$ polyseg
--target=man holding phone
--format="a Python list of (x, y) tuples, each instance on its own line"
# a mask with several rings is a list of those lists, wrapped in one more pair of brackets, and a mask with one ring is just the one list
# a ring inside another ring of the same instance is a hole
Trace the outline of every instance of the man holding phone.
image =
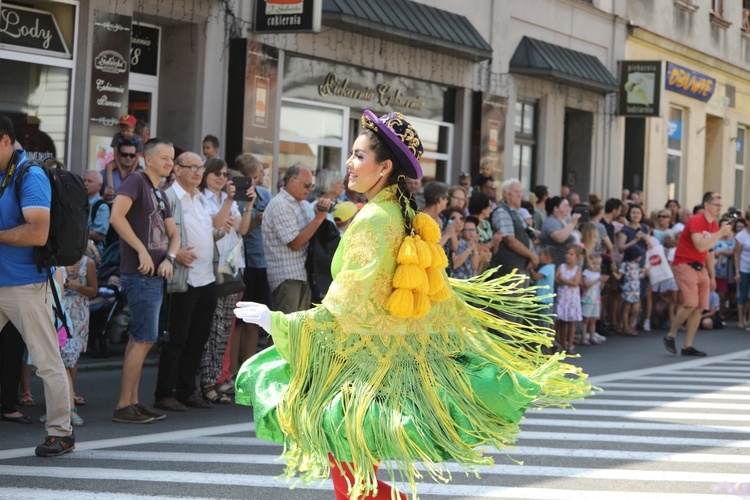
[(332, 200), (322, 196), (315, 204), (314, 216), (311, 221), (308, 217), (304, 202), (314, 186), (312, 171), (302, 164), (296, 164), (286, 169), (283, 179), (284, 186), (268, 205), (264, 215), (265, 222), (262, 226), (262, 231), (268, 278), (272, 296), (273, 309), (287, 313), (308, 309), (311, 303), (311, 292), (305, 267), (308, 243), (320, 225), (327, 217)]

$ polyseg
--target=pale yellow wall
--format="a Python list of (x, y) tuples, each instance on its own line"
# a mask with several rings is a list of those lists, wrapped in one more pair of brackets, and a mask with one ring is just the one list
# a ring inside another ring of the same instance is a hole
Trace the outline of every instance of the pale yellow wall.
[[(666, 189), (667, 147), (668, 141), (667, 128), (670, 105), (683, 108), (683, 157), (682, 186), (678, 198), (684, 206), (692, 206), (699, 203), (704, 192), (710, 189), (720, 191), (726, 207), (734, 204), (735, 143), (737, 124), (750, 125), (750, 72), (735, 67), (651, 34), (647, 34), (648, 41), (632, 35), (626, 43), (625, 52), (627, 60), (661, 60), (675, 63), (716, 79), (717, 87), (710, 100), (705, 102), (670, 91), (662, 90), (661, 117), (648, 118), (644, 173), (644, 189), (648, 209), (664, 206), (668, 197)], [(712, 115), (721, 118), (715, 149), (708, 151), (713, 166), (711, 170), (706, 169), (706, 115)], [(727, 108), (725, 96), (727, 83), (736, 87), (735, 109)], [(749, 170), (745, 177), (745, 188), (748, 184)], [(748, 204), (747, 194), (743, 203)], [(657, 45), (654, 41), (660, 41), (662, 46)]]

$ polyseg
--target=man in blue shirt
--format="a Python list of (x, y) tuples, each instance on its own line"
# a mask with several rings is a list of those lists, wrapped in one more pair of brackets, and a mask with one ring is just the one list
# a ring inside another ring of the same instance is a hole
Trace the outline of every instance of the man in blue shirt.
[[(50, 222), (51, 188), (45, 173), (39, 168), (30, 168), (23, 178), (19, 201), (16, 196), (15, 184), (19, 170), (27, 161), (25, 150), (14, 148), (15, 134), (12, 121), (0, 113), (0, 330), (9, 320), (19, 330), (27, 346), (31, 359), (43, 381), (48, 418), (46, 425), (48, 435), (44, 443), (35, 449), (36, 455), (44, 457), (60, 455), (76, 448), (70, 420), (70, 389), (59, 349), (56, 331), (53, 325), (51, 287), (45, 282), (47, 270), (38, 268), (33, 259), (33, 249), (46, 243)], [(26, 423), (13, 415), (1, 414), (3, 420)]]

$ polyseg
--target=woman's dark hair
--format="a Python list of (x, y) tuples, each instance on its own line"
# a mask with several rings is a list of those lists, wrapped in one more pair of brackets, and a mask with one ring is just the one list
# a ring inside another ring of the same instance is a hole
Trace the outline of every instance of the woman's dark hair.
[(521, 202), (521, 208), (524, 208), (533, 216), (535, 212), (535, 208), (533, 204), (529, 201), (524, 200), (522, 201)]
[(426, 206), (436, 205), (440, 200), (442, 198), (448, 198), (448, 188), (447, 184), (437, 181), (431, 181), (424, 186), (423, 191)]
[(545, 210), (548, 216), (552, 216), (554, 209), (560, 206), (560, 204), (566, 199), (559, 196), (553, 196), (555, 197), (548, 198), (545, 202)]
[(204, 165), (205, 169), (201, 182), (199, 185), (199, 190), (204, 191), (207, 186), (207, 178), (210, 173), (218, 173), (221, 169), (225, 168), (229, 169), (227, 163), (223, 160), (219, 158), (214, 157), (206, 161)]
[(596, 217), (601, 213), (602, 213), (604, 209), (603, 204), (600, 203), (596, 204), (590, 205), (589, 210), (589, 214), (591, 218)]
[(641, 223), (644, 223), (643, 218), (644, 220), (644, 213), (642, 207), (639, 205), (634, 204), (629, 206), (626, 216), (627, 221), (632, 222), (631, 214), (634, 209), (638, 209), (641, 213), (642, 218)]
[(669, 208), (669, 204), (671, 203), (675, 203), (676, 204), (678, 209), (682, 208), (678, 200), (674, 199), (670, 199), (665, 203), (665, 207), (663, 208)]
[(483, 193), (479, 192), (474, 192), (469, 200), (468, 207), (469, 214), (473, 215), (477, 215), (479, 214), (488, 207), (492, 205), (489, 197)]
[(474, 223), (477, 228), (479, 228), (480, 224), (480, 222), (478, 218), (472, 215), (470, 215), (465, 218), (464, 223), (471, 222), (469, 223)]
[(375, 160), (379, 163), (390, 160), (393, 166), (388, 181), (389, 185), (397, 184), (396, 197), (402, 212), (406, 234), (411, 236), (412, 230), (412, 220), (409, 209), (416, 213), (419, 210), (416, 201), (407, 187), (406, 180), (405, 171), (403, 167), (390, 149), (373, 130), (366, 129), (359, 135), (367, 137), (375, 156)]
[(465, 215), (463, 211), (463, 210), (456, 207), (449, 207), (444, 210), (440, 213), (445, 217), (446, 220), (450, 220), (451, 216), (455, 213), (456, 213), (460, 214), (463, 218)]

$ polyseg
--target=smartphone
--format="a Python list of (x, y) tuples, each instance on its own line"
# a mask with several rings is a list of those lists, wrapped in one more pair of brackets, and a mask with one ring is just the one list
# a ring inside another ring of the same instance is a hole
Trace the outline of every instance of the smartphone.
[(585, 222), (589, 221), (589, 212), (587, 204), (579, 204), (573, 207), (572, 213), (575, 214), (577, 213), (581, 215), (579, 222)]
[(236, 176), (232, 180), (236, 188), (234, 199), (236, 201), (251, 201), (246, 195), (246, 191), (253, 185), (252, 177), (246, 177)]

